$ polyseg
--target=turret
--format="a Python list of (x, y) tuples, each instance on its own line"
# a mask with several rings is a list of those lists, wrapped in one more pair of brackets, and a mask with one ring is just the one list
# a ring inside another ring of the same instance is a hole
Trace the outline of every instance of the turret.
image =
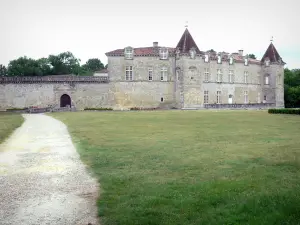
[(266, 103), (275, 103), (276, 108), (284, 108), (284, 66), (285, 64), (279, 54), (274, 45), (271, 40), (271, 42), (261, 60), (262, 68), (262, 78), (263, 84), (262, 82), (263, 101)]

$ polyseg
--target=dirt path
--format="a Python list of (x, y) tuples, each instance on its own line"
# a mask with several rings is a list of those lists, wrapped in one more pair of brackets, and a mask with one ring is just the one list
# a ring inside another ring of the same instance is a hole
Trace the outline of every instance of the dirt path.
[(97, 224), (97, 213), (96, 200), (98, 193), (98, 186), (96, 181), (88, 174), (77, 153), (73, 145), (65, 125), (61, 122), (49, 116), (40, 114), (25, 114), (25, 121), (21, 127), (17, 129), (9, 139), (5, 143), (0, 146), (0, 225), (14, 224), (27, 225), (42, 225), (46, 224), (57, 225), (78, 225)]

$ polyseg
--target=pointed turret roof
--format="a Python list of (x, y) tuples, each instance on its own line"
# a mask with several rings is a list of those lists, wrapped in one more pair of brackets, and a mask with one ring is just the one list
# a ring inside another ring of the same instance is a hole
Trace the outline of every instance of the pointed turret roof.
[(282, 60), (280, 56), (272, 42), (271, 42), (264, 55), (261, 60), (261, 62), (264, 62), (267, 57), (269, 58), (270, 62), (280, 62), (278, 61)]
[(193, 38), (187, 28), (186, 28), (181, 38), (178, 43), (176, 48), (179, 48), (180, 52), (183, 53), (189, 53), (189, 50), (194, 47), (196, 51), (196, 53), (200, 54), (200, 51)]

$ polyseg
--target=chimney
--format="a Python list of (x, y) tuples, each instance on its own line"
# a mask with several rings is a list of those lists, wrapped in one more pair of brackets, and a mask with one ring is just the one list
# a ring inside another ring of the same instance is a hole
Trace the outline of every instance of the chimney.
[(243, 50), (239, 50), (239, 55), (242, 56), (243, 56)]
[(158, 47), (158, 42), (153, 42), (153, 47)]

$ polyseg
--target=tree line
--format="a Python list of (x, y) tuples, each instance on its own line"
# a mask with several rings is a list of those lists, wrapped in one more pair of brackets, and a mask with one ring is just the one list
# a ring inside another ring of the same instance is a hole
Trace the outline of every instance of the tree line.
[(81, 60), (77, 58), (70, 52), (64, 52), (57, 55), (49, 55), (48, 58), (33, 59), (25, 56), (14, 60), (10, 61), (7, 67), (1, 64), (0, 65), (0, 76), (34, 76), (57, 75), (62, 75), (73, 74), (83, 76), (88, 76), (93, 75), (94, 72), (102, 69), (107, 68), (101, 61), (100, 59), (96, 58), (89, 59), (84, 65), (79, 65)]

